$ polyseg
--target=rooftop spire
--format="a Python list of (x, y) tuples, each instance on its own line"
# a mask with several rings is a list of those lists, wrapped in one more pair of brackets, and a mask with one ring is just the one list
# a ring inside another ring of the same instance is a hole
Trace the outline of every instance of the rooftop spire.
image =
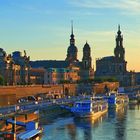
[(120, 26), (120, 24), (118, 24), (118, 33), (117, 31), (118, 35), (121, 35)]
[(73, 34), (73, 20), (71, 20), (71, 34)]
[(73, 31), (73, 21), (71, 21), (71, 33), (70, 38), (71, 36), (70, 41), (70, 45), (75, 45), (75, 41)]
[(120, 24), (118, 24), (118, 31), (120, 31)]

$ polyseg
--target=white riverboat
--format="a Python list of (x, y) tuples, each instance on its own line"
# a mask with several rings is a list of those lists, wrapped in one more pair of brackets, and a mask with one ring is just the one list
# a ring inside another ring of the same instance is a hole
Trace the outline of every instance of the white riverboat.
[(108, 109), (108, 105), (107, 101), (100, 99), (94, 98), (91, 100), (86, 100), (75, 102), (73, 107), (71, 108), (71, 112), (75, 114), (76, 117), (92, 117), (97, 118), (101, 116), (102, 114), (106, 113)]
[(128, 104), (129, 103), (129, 99), (127, 95), (125, 94), (119, 93), (115, 94), (113, 93), (109, 93), (109, 96), (105, 96), (104, 99), (106, 99), (108, 101), (108, 105), (109, 109), (115, 108), (118, 109), (123, 107), (123, 106)]

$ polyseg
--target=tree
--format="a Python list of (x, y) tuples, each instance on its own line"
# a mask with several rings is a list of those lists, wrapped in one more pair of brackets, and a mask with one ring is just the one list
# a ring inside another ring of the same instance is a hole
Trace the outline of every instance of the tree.
[(0, 85), (4, 85), (4, 80), (3, 76), (0, 75)]
[(118, 82), (118, 81), (115, 77), (111, 76), (113, 77), (108, 77), (104, 78), (104, 81), (111, 82)]
[(81, 80), (77, 80), (77, 83), (80, 83), (78, 84), (83, 83), (90, 83), (94, 82), (94, 79), (83, 79)]
[(96, 83), (109, 82), (118, 82), (118, 81), (115, 77), (111, 76), (109, 77), (101, 77), (97, 78), (99, 77), (94, 78), (94, 82)]
[(104, 82), (104, 79), (102, 78), (94, 78), (94, 82), (96, 83), (100, 83)]

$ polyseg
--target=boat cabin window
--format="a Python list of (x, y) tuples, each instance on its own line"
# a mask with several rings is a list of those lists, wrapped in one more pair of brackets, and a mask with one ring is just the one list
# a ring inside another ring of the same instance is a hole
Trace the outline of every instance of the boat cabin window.
[(75, 105), (76, 107), (80, 107), (80, 103), (76, 103)]

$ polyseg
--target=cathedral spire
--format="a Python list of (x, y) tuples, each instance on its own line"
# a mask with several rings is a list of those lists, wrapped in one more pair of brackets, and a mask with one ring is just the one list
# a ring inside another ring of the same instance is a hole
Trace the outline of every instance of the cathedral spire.
[(120, 24), (118, 24), (118, 31), (120, 31)]
[(71, 22), (71, 34), (73, 34), (73, 19)]
[(77, 56), (78, 49), (77, 48), (75, 45), (75, 40), (73, 30), (73, 21), (71, 21), (71, 30), (70, 41), (70, 45), (67, 50), (67, 55), (66, 60), (70, 62), (73, 62), (78, 61)]
[(120, 24), (118, 24), (118, 30), (117, 34), (120, 35), (121, 35)]
[(73, 31), (73, 21), (71, 21), (71, 34), (70, 38), (71, 36), (70, 41), (70, 45), (75, 45), (75, 41)]

